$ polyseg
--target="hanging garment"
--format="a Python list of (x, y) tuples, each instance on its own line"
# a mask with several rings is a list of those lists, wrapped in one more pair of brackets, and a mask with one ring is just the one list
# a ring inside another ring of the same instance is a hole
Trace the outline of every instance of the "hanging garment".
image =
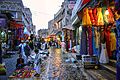
[(114, 16), (110, 8), (106, 9), (108, 10), (104, 9), (103, 8), (104, 13), (103, 11), (104, 16), (104, 20), (107, 24), (112, 23), (114, 23)]
[(95, 37), (95, 30), (93, 26), (92, 28), (92, 44), (93, 50), (93, 54), (97, 56), (98, 55), (96, 50)]
[(82, 27), (81, 40), (81, 41), (80, 54), (83, 55), (87, 55), (88, 54), (87, 49), (87, 33), (86, 32), (87, 28), (86, 27)]
[(88, 27), (88, 39), (89, 49), (88, 47), (89, 51), (89, 55), (93, 55), (93, 51), (92, 42), (92, 27)]
[(95, 22), (95, 25), (97, 25), (98, 21), (97, 23), (98, 19), (97, 12), (97, 8), (94, 8), (93, 10), (93, 14)]
[(104, 29), (101, 29), (100, 36), (100, 41), (101, 43), (105, 43), (105, 33)]
[(100, 38), (100, 34), (97, 30), (97, 29), (96, 27), (94, 32), (95, 34), (95, 47), (98, 48), (99, 48)]
[(100, 57), (99, 62), (102, 63), (108, 63), (109, 61), (108, 54), (107, 56), (106, 44), (105, 43), (100, 45), (102, 46)]
[(98, 19), (97, 23), (98, 21), (97, 25), (99, 26), (104, 25), (104, 22), (102, 12), (102, 8), (97, 8), (97, 13)]
[(112, 57), (112, 54), (110, 48), (111, 44), (110, 46), (110, 31), (108, 27), (107, 30), (105, 32), (106, 43), (106, 47), (107, 51), (109, 57)]
[(91, 9), (89, 9), (89, 13), (88, 11), (90, 17), (91, 23), (92, 21), (92, 25), (95, 25), (95, 20), (93, 16), (93, 10)]
[(83, 13), (82, 21), (82, 25), (92, 25), (89, 14), (88, 13), (88, 8), (84, 8)]
[(110, 43), (111, 47), (110, 45), (110, 50), (112, 51), (116, 50), (116, 36), (114, 32), (111, 32), (110, 35)]
[(109, 6), (108, 9), (108, 13), (109, 11), (108, 20), (109, 23), (114, 23), (114, 16), (111, 9), (110, 8)]
[(82, 23), (82, 25), (87, 25), (86, 20), (87, 20), (86, 15), (86, 9), (84, 7), (83, 12)]

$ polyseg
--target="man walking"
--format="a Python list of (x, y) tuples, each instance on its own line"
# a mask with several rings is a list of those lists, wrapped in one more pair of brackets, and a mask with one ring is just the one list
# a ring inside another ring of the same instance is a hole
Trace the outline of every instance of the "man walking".
[(25, 50), (24, 49), (26, 48), (24, 48), (26, 45), (23, 40), (22, 40), (19, 46), (17, 47), (20, 47), (20, 53), (22, 56), (24, 60), (24, 64), (28, 63), (27, 62), (27, 56), (25, 54)]

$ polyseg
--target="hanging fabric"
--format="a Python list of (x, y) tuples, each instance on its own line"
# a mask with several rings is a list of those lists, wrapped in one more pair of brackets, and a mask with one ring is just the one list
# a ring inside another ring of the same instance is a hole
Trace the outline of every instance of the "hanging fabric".
[(111, 47), (110, 45), (110, 50), (112, 51), (116, 50), (116, 36), (114, 32), (111, 32), (110, 35), (110, 43)]
[(98, 21), (97, 10), (97, 8), (94, 8), (93, 11), (93, 16), (95, 21), (95, 25), (97, 25)]
[(86, 55), (88, 54), (87, 49), (87, 32), (86, 34), (87, 28), (86, 27), (82, 27), (81, 40), (81, 41), (80, 54), (83, 55), (83, 54)]
[(87, 21), (86, 14), (86, 9), (84, 7), (83, 12), (82, 23), (83, 26), (86, 25), (86, 19)]
[(89, 51), (89, 55), (93, 55), (93, 51), (92, 42), (92, 27), (89, 26), (88, 29), (88, 41), (89, 49), (88, 47)]
[(114, 23), (114, 16), (112, 11), (110, 7), (108, 7), (108, 13), (109, 11), (108, 20), (109, 23)]
[(104, 16), (104, 20), (107, 24), (112, 23), (114, 23), (114, 16), (111, 9), (108, 7), (107, 9), (103, 8), (104, 13), (103, 11)]
[(106, 46), (107, 52), (109, 57), (112, 57), (112, 54), (110, 48), (111, 44), (110, 46), (110, 28), (108, 28), (110, 27), (106, 28), (105, 34), (106, 42)]
[(89, 14), (88, 13), (88, 8), (84, 8), (83, 11), (82, 24), (82, 25), (86, 26), (87, 25), (92, 25)]
[(95, 25), (95, 20), (93, 14), (93, 10), (94, 9), (90, 8), (88, 14), (89, 12), (90, 19), (92, 23), (92, 25)]
[(93, 54), (97, 56), (98, 55), (96, 50), (95, 37), (95, 30), (93, 26), (92, 28), (92, 44), (93, 50)]
[(95, 43), (96, 53), (99, 57), (100, 51), (100, 34), (97, 27), (96, 26), (94, 31), (95, 37)]
[(102, 12), (102, 8), (97, 8), (97, 13), (98, 19), (97, 23), (98, 21), (97, 25), (99, 26), (104, 25), (104, 22)]

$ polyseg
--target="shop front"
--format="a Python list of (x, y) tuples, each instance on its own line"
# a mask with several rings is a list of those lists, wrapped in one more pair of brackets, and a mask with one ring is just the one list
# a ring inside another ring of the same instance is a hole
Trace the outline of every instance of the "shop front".
[(71, 51), (72, 50), (73, 42), (73, 32), (74, 30), (72, 26), (70, 25), (67, 26), (62, 28), (62, 41), (64, 41), (66, 45), (66, 51)]
[[(82, 10), (82, 14), (79, 14), (78, 16), (82, 18), (82, 24), (81, 23), (82, 28), (81, 39), (81, 45), (80, 54), (83, 55), (83, 54), (86, 55), (88, 54), (92, 56), (93, 55), (95, 55), (99, 57), (100, 64), (101, 63), (108, 63), (109, 61), (109, 59), (116, 59), (116, 38), (117, 34), (116, 29), (115, 14), (114, 16), (115, 12), (112, 10), (114, 10), (114, 6), (105, 6), (97, 5), (97, 7), (86, 7)], [(104, 2), (101, 2), (101, 4), (104, 4)], [(81, 13), (81, 11), (79, 12)], [(82, 17), (80, 16), (82, 15)]]
[[(116, 10), (115, 5), (116, 2), (113, 0), (112, 1), (108, 0), (109, 1), (105, 1), (97, 2), (95, 3), (91, 1), (91, 3), (87, 4), (84, 8), (79, 11), (78, 12), (77, 14), (80, 20), (81, 18), (82, 22), (80, 25), (82, 26), (81, 39), (80, 46), (80, 55), (86, 55), (93, 56), (97, 56), (99, 60), (100, 64), (108, 64), (111, 59), (117, 61), (119, 64), (120, 59), (119, 52), (119, 32), (119, 23), (120, 19), (119, 8), (118, 11)], [(119, 70), (117, 66), (117, 77), (118, 75), (119, 79), (116, 80), (118, 80), (120, 79), (119, 75), (119, 71), (120, 67), (119, 66)], [(119, 5), (119, 2), (118, 3)]]

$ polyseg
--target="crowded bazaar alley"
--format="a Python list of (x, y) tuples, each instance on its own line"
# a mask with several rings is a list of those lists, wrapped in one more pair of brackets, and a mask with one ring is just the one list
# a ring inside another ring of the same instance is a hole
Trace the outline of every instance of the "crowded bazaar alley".
[(120, 80), (120, 0), (0, 0), (0, 80)]

